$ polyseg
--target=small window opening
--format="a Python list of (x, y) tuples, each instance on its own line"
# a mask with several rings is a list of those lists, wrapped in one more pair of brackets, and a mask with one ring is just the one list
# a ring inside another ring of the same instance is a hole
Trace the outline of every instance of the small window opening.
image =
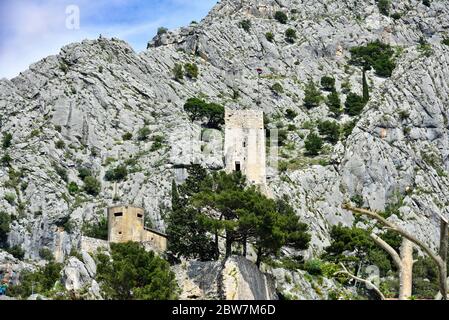
[(138, 219), (139, 218), (143, 218), (143, 215), (141, 214), (137, 214)]
[(235, 162), (235, 171), (240, 172), (241, 170), (241, 166), (240, 162)]
[(120, 217), (123, 216), (123, 213), (121, 212), (118, 212), (114, 213), (115, 218), (116, 217)]

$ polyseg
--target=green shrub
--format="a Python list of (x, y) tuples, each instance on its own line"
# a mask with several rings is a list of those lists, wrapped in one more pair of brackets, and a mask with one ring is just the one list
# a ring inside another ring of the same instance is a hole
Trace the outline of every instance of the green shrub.
[(5, 167), (10, 165), (12, 161), (12, 159), (9, 154), (5, 152), (1, 159), (0, 160), (0, 161), (3, 167), (4, 165)]
[(296, 32), (297, 31), (291, 28), (290, 28), (288, 29), (287, 29), (285, 33), (286, 41), (290, 43), (294, 43), (297, 37)]
[(39, 254), (40, 258), (41, 258), (47, 261), (52, 261), (54, 260), (54, 256), (51, 250), (47, 248), (42, 248), (39, 250)]
[(3, 135), (2, 144), (2, 148), (5, 150), (9, 148), (12, 144), (12, 139), (13, 137), (11, 133), (7, 133)]
[(40, 268), (35, 272), (27, 271), (23, 271), (20, 275), (20, 284), (9, 288), (9, 293), (8, 295), (16, 297), (27, 298), (33, 293), (41, 294), (45, 296), (48, 296), (50, 292), (54, 289), (55, 285), (60, 279), (60, 273), (62, 269), (62, 264), (51, 261), (44, 266)]
[(19, 245), (15, 245), (15, 246), (7, 248), (6, 250), (9, 254), (13, 255), (16, 259), (23, 260), (24, 256), (25, 256), (25, 252), (24, 251)]
[(271, 32), (267, 32), (265, 35), (265, 36), (267, 40), (267, 41), (272, 42), (274, 41), (274, 34)]
[(165, 141), (164, 137), (162, 136), (155, 136), (152, 138), (153, 142), (153, 143), (150, 150), (152, 152), (156, 151), (162, 148)]
[(424, 5), (428, 7), (431, 7), (431, 1), (429, 0), (424, 0), (422, 1), (423, 5)]
[(246, 19), (239, 22), (239, 27), (240, 27), (247, 32), (249, 32), (252, 24), (251, 25), (251, 21), (248, 19)]
[(88, 176), (84, 178), (84, 191), (88, 194), (93, 196), (97, 196), (100, 193), (101, 189), (101, 183), (95, 177), (91, 176)]
[(391, 15), (391, 16), (394, 20), (398, 20), (401, 19), (402, 15), (398, 12), (396, 12)]
[(345, 111), (348, 115), (352, 116), (356, 116), (360, 114), (365, 106), (366, 105), (366, 101), (364, 101), (363, 97), (351, 92), (347, 96), (345, 104)]
[(316, 259), (311, 259), (313, 260), (309, 260), (304, 263), (304, 269), (310, 274), (316, 276), (322, 275), (322, 263), (320, 260)]
[(389, 14), (390, 9), (391, 5), (391, 0), (377, 0), (377, 5), (379, 9), (380, 13), (386, 16), (390, 15)]
[(73, 181), (68, 184), (68, 190), (69, 194), (74, 195), (78, 193), (79, 192), (79, 188), (77, 184)]
[(285, 92), (284, 91), (284, 90), (281, 84), (280, 83), (276, 83), (272, 85), (271, 89), (276, 95), (280, 95)]
[(283, 129), (282, 129), (278, 131), (278, 144), (279, 146), (283, 146), (285, 145), (287, 140), (288, 140), (288, 131)]
[(349, 137), (354, 129), (357, 122), (355, 121), (350, 121), (348, 122), (347, 122), (343, 125), (342, 130), (343, 135), (345, 138), (345, 139)]
[(287, 109), (285, 113), (286, 117), (290, 120), (293, 120), (297, 117), (298, 113), (291, 109)]
[(339, 95), (337, 91), (332, 91), (327, 97), (326, 102), (327, 107), (328, 105), (329, 110), (335, 118), (339, 117), (341, 115), (343, 111), (341, 105), (341, 101)]
[(321, 86), (323, 90), (330, 91), (335, 91), (335, 80), (333, 77), (327, 76), (323, 76), (321, 79)]
[(419, 44), (418, 49), (421, 53), (423, 55), (427, 57), (429, 57), (433, 54), (433, 50), (431, 44), (427, 42), (427, 40), (423, 37), (422, 36), (419, 40)]
[(319, 106), (320, 103), (322, 98), (320, 91), (317, 88), (315, 84), (311, 79), (306, 86), (305, 91), (304, 106), (308, 109), (310, 109)]
[(7, 240), (8, 234), (10, 231), (11, 218), (9, 214), (3, 211), (0, 211), (0, 247), (4, 248)]
[(283, 24), (286, 24), (288, 20), (288, 16), (283, 12), (282, 11), (279, 11), (275, 12), (274, 18), (279, 22)]
[(67, 74), (69, 70), (69, 69), (68, 65), (64, 62), (60, 62), (59, 67), (60, 70), (64, 72), (64, 74)]
[(188, 63), (184, 65), (185, 74), (188, 78), (192, 79), (196, 79), (198, 78), (199, 70), (197, 65), (193, 63)]
[(413, 268), (413, 292), (416, 297), (422, 299), (434, 299), (439, 290), (439, 280), (438, 269), (434, 261), (427, 257), (419, 257)]
[(54, 168), (57, 174), (63, 181), (68, 182), (68, 174), (66, 169), (56, 164), (53, 164)]
[(383, 43), (377, 40), (369, 43), (367, 45), (354, 47), (350, 49), (351, 54), (351, 58), (350, 63), (355, 65), (362, 66), (365, 70), (369, 70), (372, 68), (374, 68), (377, 75), (381, 77), (390, 77), (396, 65), (393, 60), (394, 52), (390, 45)]
[(64, 141), (60, 140), (59, 140), (55, 143), (55, 147), (58, 149), (62, 149), (66, 146), (65, 145)]
[(97, 255), (97, 278), (102, 288), (107, 299), (116, 300), (170, 300), (177, 299), (178, 291), (178, 287), (174, 273), (170, 269), (170, 264), (152, 252), (147, 252), (141, 244), (133, 242), (130, 242), (121, 244), (111, 243), (111, 257), (103, 254)]
[(160, 36), (167, 33), (168, 31), (168, 29), (164, 27), (159, 27), (157, 31), (157, 35)]
[(132, 139), (133, 136), (132, 133), (128, 132), (126, 133), (122, 136), (122, 139), (125, 141), (133, 140)]
[(329, 142), (334, 144), (334, 143), (338, 142), (340, 134), (340, 125), (335, 121), (331, 121), (327, 120), (325, 121), (320, 121), (317, 126), (319, 131), (321, 135), (324, 135), (326, 140)]
[(442, 45), (443, 44), (447, 46), (449, 46), (449, 36), (448, 38), (444, 38), (442, 41)]
[(108, 223), (107, 218), (103, 216), (98, 222), (89, 224), (90, 223), (84, 223), (82, 229), (85, 236), (104, 240), (108, 240)]
[(362, 195), (358, 194), (355, 195), (350, 198), (351, 202), (352, 202), (357, 206), (355, 207), (362, 208), (363, 208), (364, 200)]
[(312, 132), (307, 136), (307, 137), (305, 141), (305, 147), (308, 155), (313, 156), (315, 156), (319, 154), (322, 148), (323, 144), (323, 142), (321, 138), (316, 133)]
[(180, 64), (175, 64), (173, 69), (173, 73), (175, 80), (182, 80), (184, 77), (184, 73), (183, 66)]
[(16, 196), (14, 193), (7, 193), (4, 195), (4, 199), (11, 205), (14, 205), (15, 204)]
[(146, 141), (148, 138), (151, 132), (149, 128), (145, 126), (145, 127), (142, 128), (138, 130), (137, 135), (138, 142), (139, 141)]
[(122, 165), (120, 165), (115, 168), (109, 170), (105, 172), (105, 177), (104, 177), (106, 181), (114, 181), (116, 182), (124, 180), (127, 177), (128, 173), (126, 166)]
[(224, 107), (218, 104), (212, 103), (208, 103), (201, 99), (197, 98), (189, 98), (185, 104), (184, 109), (188, 114), (191, 121), (200, 120), (206, 119), (208, 127), (213, 128), (220, 128), (223, 123), (224, 125)]
[(83, 180), (88, 176), (92, 176), (92, 173), (90, 169), (83, 167), (82, 167), (78, 169), (78, 177), (82, 180)]

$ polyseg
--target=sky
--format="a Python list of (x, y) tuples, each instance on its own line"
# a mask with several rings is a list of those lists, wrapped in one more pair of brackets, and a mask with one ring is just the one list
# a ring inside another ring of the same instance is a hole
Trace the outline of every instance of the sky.
[(158, 28), (162, 26), (171, 29), (188, 25), (192, 21), (199, 21), (206, 16), (218, 0), (0, 0), (0, 78), (6, 78), (11, 79), (27, 69), (29, 65), (47, 56), (59, 53), (61, 47), (69, 43), (98, 38), (100, 34), (106, 37), (116, 37), (126, 41), (138, 52), (145, 50), (148, 41), (152, 39), (156, 33)]

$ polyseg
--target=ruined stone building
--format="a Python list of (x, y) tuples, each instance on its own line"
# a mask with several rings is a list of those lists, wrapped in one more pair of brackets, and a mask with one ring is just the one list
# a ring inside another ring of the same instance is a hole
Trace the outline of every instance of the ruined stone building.
[(148, 248), (158, 252), (164, 252), (167, 248), (167, 239), (166, 235), (154, 230), (144, 227), (144, 209), (137, 207), (121, 205), (108, 208), (108, 243), (121, 243), (130, 241), (143, 243)]
[(246, 176), (248, 181), (260, 187), (263, 192), (267, 194), (266, 179), (266, 140), (265, 135), (263, 111), (255, 110), (236, 110), (226, 109), (225, 112), (225, 166), (226, 172), (240, 171)]

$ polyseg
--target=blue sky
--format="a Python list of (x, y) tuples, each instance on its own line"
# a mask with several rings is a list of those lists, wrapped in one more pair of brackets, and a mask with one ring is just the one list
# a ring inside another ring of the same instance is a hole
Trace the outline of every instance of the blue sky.
[[(57, 54), (62, 46), (72, 42), (80, 41), (84, 39), (95, 39), (101, 34), (106, 37), (117, 37), (130, 43), (135, 50), (139, 52), (145, 49), (148, 41), (152, 39), (159, 27), (163, 26), (171, 29), (187, 25), (193, 20), (200, 21), (218, 1), (216, 0), (73, 0), (0, 0), (0, 77), (12, 78), (27, 69), (29, 65), (49, 55)], [(77, 21), (71, 19), (73, 11), (66, 13), (66, 9), (73, 5), (79, 9), (79, 29), (67, 28), (67, 21)]]

